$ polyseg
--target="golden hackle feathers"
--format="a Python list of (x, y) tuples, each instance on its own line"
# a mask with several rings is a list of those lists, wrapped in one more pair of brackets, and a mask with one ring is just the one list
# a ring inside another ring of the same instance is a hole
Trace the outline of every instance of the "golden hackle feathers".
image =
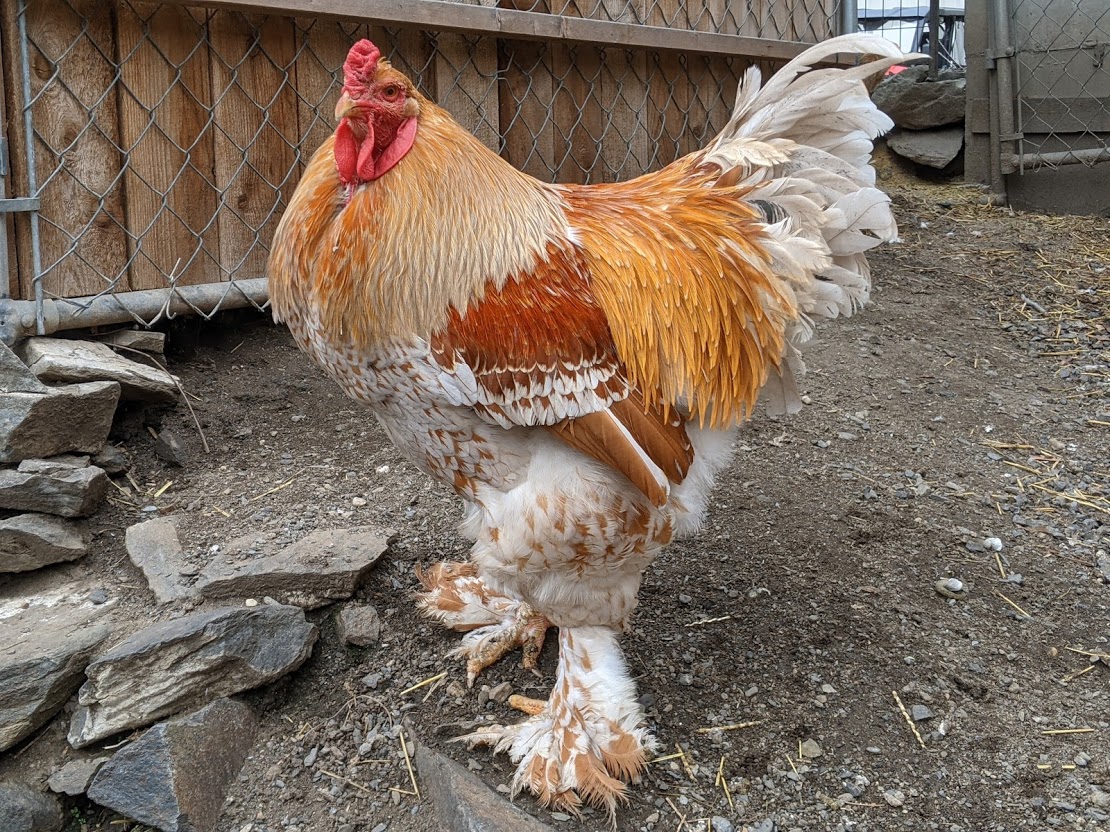
[(554, 189), (514, 169), (459, 126), (446, 112), (421, 98), (419, 134), (411, 150), (399, 166), (385, 176), (348, 194), (338, 181), (330, 139), (314, 154), (279, 226), (270, 260), (270, 286), (275, 315), (282, 321), (295, 309), (313, 309), (321, 329), (334, 334), (360, 348), (370, 348), (397, 338), (429, 337), (446, 323), (451, 309), (464, 310), (490, 287), (499, 287), (513, 274), (527, 273), (541, 260), (555, 230), (566, 227), (562, 204)]

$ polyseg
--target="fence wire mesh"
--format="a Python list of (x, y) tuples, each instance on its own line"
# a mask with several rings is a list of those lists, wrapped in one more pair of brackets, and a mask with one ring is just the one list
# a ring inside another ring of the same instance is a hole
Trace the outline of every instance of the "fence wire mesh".
[(1011, 0), (1011, 35), (1013, 40), (1019, 144), (1022, 167), (1080, 163), (1091, 165), (1110, 160), (1110, 3), (1103, 0)]
[[(41, 201), (37, 213), (21, 216), (14, 230), (18, 262), (17, 298), (60, 299), (217, 283), (226, 288), (214, 304), (192, 305), (195, 312), (211, 316), (239, 280), (263, 277), (270, 239), (306, 163), (332, 129), (343, 61), (352, 42), (368, 36), (433, 99), (508, 161), (547, 182), (619, 181), (659, 167), (705, 143), (725, 123), (739, 77), (751, 59), (565, 42), (525, 42), (500, 37), (372, 26), (332, 20), (247, 14), (198, 6), (99, 0), (0, 0), (5, 12), (5, 71), (11, 125), (22, 123), (23, 131), (9, 129), (15, 185)], [(515, 0), (502, 8), (787, 40), (817, 41), (834, 34), (838, 0), (689, 0)]]

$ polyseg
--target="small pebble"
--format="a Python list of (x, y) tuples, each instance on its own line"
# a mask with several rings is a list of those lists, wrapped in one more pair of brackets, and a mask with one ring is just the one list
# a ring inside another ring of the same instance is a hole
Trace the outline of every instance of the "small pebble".
[(247, 607), (256, 607), (259, 605), (259, 601), (253, 598), (249, 598), (244, 601), (244, 605)]
[(367, 500), (361, 497), (355, 497), (351, 499), (351, 504), (356, 507), (362, 507), (367, 505)]
[(823, 751), (818, 743), (812, 739), (808, 739), (801, 743), (800, 750), (800, 756), (811, 759), (822, 757)]
[(957, 599), (965, 597), (967, 593), (966, 585), (960, 580), (956, 578), (939, 579), (934, 585), (935, 591), (939, 594), (945, 597)]
[(319, 746), (314, 746), (308, 753), (303, 760), (303, 767), (311, 767), (316, 761), (319, 750)]
[(512, 685), (508, 682), (503, 682), (490, 689), (489, 694), (489, 699), (495, 702), (502, 703), (506, 702), (512, 693)]
[(994, 537), (988, 537), (983, 539), (982, 544), (987, 550), (999, 552), (1002, 551), (1003, 545), (1001, 539)]
[(922, 704), (914, 704), (911, 709), (911, 713), (914, 721), (922, 721), (927, 720), (935, 716), (934, 712), (929, 708)]
[(883, 798), (888, 805), (897, 808), (904, 806), (905, 798), (903, 791), (892, 789), (883, 791)]
[(721, 816), (713, 816), (710, 824), (711, 832), (733, 832), (733, 824), (728, 819)]

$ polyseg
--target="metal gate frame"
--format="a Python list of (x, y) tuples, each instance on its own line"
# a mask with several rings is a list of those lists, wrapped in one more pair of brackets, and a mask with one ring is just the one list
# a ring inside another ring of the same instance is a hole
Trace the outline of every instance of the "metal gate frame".
[[(1016, 13), (1023, 0), (986, 0), (985, 15), (979, 19), (986, 23), (986, 38), (983, 62), (987, 75), (990, 120), (989, 163), (990, 200), (995, 204), (1008, 204), (1006, 176), (1044, 167), (1051, 168), (1081, 164), (1090, 167), (1110, 160), (1110, 143), (1103, 141), (1101, 147), (1052, 151), (1029, 150), (1026, 146), (1027, 136), (1022, 124), (1023, 103), (1022, 92), (1024, 86), (1018, 57), (1023, 44), (1018, 43), (1014, 23)], [(1075, 48), (1101, 49), (1104, 58), (1110, 50), (1110, 4), (1107, 11), (1092, 23), (1093, 33), (1105, 35), (1106, 41), (1084, 42)], [(977, 115), (973, 110), (977, 79), (969, 68), (968, 146), (974, 148)], [(1050, 54), (1056, 47), (1048, 46), (1034, 51)], [(968, 0), (969, 12), (982, 1)], [(1110, 100), (1103, 107), (1110, 112)]]

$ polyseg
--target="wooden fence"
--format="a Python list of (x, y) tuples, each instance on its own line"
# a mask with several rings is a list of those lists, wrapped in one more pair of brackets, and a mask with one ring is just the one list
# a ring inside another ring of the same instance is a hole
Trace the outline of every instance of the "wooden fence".
[[(1, 88), (9, 158), (8, 196), (38, 197), (37, 211), (8, 213), (8, 284), (12, 298), (66, 298), (262, 277), (270, 236), (309, 156), (331, 130), (338, 73), (351, 42), (368, 36), (429, 95), (510, 162), (545, 180), (573, 182), (627, 179), (701, 146), (726, 121), (739, 75), (758, 60), (769, 70), (801, 49), (795, 41), (817, 41), (834, 34), (836, 0), (690, 0), (581, 0), (576, 4), (553, 0), (507, 0), (496, 7), (417, 0), (335, 0), (326, 19), (297, 17), (308, 0), (215, 1), (203, 6), (95, 0), (0, 0)], [(352, 20), (373, 14), (377, 26)]]

